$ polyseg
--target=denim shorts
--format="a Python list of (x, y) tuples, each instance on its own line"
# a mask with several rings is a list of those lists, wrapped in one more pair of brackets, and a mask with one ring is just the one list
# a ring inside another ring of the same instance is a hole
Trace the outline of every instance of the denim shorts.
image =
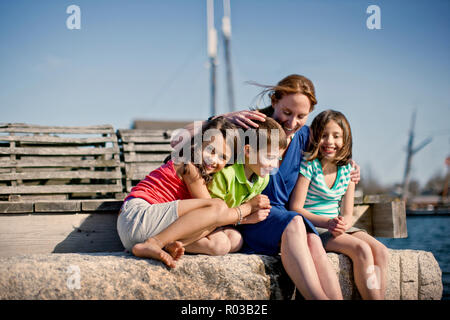
[(140, 198), (132, 198), (126, 201), (125, 201), (120, 210), (119, 216), (117, 220), (117, 230), (122, 243), (126, 250), (130, 251), (135, 244), (144, 242), (149, 238), (158, 234), (165, 229), (178, 218), (178, 200), (165, 203), (151, 204)]

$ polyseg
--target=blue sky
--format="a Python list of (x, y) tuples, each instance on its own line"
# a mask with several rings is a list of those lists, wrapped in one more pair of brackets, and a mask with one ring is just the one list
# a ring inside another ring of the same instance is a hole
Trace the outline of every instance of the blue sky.
[[(342, 111), (351, 122), (354, 139), (353, 157), (362, 166), (362, 175), (369, 173), (385, 185), (402, 181), (406, 155), (405, 151), (412, 111), (417, 108), (416, 145), (431, 135), (433, 141), (413, 158), (413, 178), (424, 184), (434, 173), (445, 174), (444, 160), (450, 153), (450, 1), (442, 0), (425, 1), (299, 0), (231, 0), (232, 42), (232, 58), (237, 110), (255, 106), (255, 97), (261, 89), (244, 83), (251, 80), (264, 84), (274, 84), (288, 74), (296, 73), (306, 75), (315, 83), (319, 103), (308, 122), (322, 110), (330, 108)], [(134, 119), (155, 119), (197, 120), (209, 117), (209, 73), (206, 49), (206, 0), (140, 0), (118, 1), (94, 0), (48, 1), (0, 0), (0, 122), (21, 122), (45, 125), (80, 125), (111, 124), (116, 128), (128, 128)], [(227, 112), (225, 69), (223, 44), (219, 40), (218, 89), (218, 112)], [(73, 4), (81, 8), (81, 30), (71, 30), (66, 27), (67, 7)], [(378, 5), (381, 11), (381, 30), (368, 30), (366, 8), (371, 5)], [(221, 1), (215, 0), (216, 29), (220, 30), (223, 11)]]

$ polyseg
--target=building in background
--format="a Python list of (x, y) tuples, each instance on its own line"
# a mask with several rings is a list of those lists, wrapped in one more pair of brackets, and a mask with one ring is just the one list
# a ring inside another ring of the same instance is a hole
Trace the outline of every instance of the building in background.
[(184, 127), (188, 124), (194, 122), (192, 121), (172, 121), (146, 120), (136, 119), (138, 120), (134, 120), (131, 129), (143, 129), (164, 130), (173, 130)]

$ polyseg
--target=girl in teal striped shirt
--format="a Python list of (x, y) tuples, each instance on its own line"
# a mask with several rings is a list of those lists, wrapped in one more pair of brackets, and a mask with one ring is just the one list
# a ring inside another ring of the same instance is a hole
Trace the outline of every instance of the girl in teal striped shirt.
[(353, 265), (355, 282), (363, 299), (384, 299), (386, 284), (386, 273), (389, 255), (387, 248), (381, 243), (361, 229), (352, 226), (355, 183), (349, 180), (352, 167), (349, 163), (352, 155), (352, 137), (349, 123), (342, 113), (332, 110), (327, 110), (320, 113), (313, 121), (311, 125), (311, 139), (308, 151), (301, 165), (299, 178), (291, 196), (290, 209), (297, 211), (303, 215), (313, 223), (319, 233), (326, 250), (345, 254), (351, 258)]

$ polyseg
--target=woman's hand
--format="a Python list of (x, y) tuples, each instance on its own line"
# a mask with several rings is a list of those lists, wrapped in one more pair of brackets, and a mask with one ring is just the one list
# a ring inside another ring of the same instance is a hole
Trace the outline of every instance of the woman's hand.
[(265, 121), (266, 115), (258, 111), (254, 110), (255, 111), (237, 111), (223, 114), (222, 116), (229, 120), (235, 124), (247, 129), (248, 129), (250, 125), (252, 127), (257, 128), (258, 126), (255, 122), (251, 121), (254, 120)]
[(350, 160), (351, 166), (352, 164), (353, 169), (350, 173), (350, 177), (351, 181), (355, 183), (356, 185), (360, 180), (360, 167), (354, 160)]

